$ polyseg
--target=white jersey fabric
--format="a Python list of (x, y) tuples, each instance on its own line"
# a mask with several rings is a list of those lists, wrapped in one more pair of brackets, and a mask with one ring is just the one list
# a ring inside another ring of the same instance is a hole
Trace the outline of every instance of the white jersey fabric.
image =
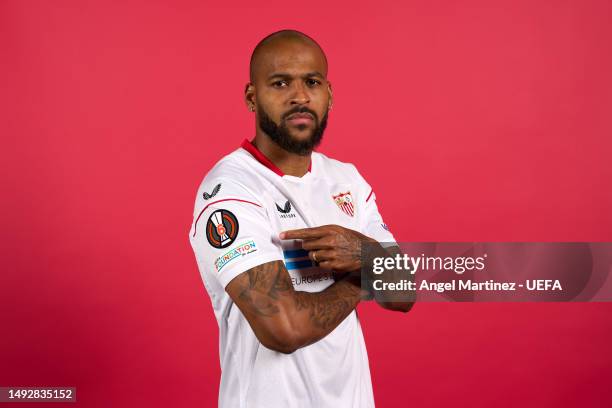
[(222, 372), (219, 395), (219, 408), (254, 407), (258, 408), (295, 407), (339, 408), (374, 407), (374, 402), (367, 353), (357, 313), (353, 311), (326, 337), (291, 354), (283, 354), (266, 348), (259, 342), (246, 319), (225, 291), (225, 286), (238, 275), (257, 265), (276, 260), (284, 261), (296, 291), (320, 292), (334, 282), (332, 274), (315, 266), (297, 241), (279, 240), (279, 233), (286, 230), (335, 224), (358, 231), (380, 242), (393, 242), (394, 238), (385, 225), (378, 211), (372, 190), (353, 165), (331, 159), (320, 153), (312, 152), (310, 171), (302, 177), (285, 175), (246, 139), (240, 148), (220, 160), (206, 176), (198, 191), (190, 235), (190, 240), (205, 287), (210, 296), (220, 331), (220, 359)]

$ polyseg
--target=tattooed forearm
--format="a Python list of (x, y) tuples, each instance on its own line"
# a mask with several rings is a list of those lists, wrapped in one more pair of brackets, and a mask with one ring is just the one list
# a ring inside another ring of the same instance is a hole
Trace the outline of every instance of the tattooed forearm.
[(282, 262), (278, 261), (264, 264), (249, 270), (244, 274), (238, 276), (232, 283), (239, 287), (239, 297), (248, 308), (249, 312), (265, 316), (270, 316), (279, 313), (279, 309), (275, 301), (279, 298), (279, 294), (293, 289), (291, 282), (285, 270)]
[(294, 290), (290, 277), (282, 261), (275, 261), (258, 266), (240, 275), (230, 282), (226, 289), (239, 308), (243, 313), (261, 342), (268, 346), (287, 341), (291, 350), (316, 342), (328, 334), (351, 313), (360, 300), (360, 288), (344, 279), (336, 282), (321, 292), (311, 293)]
[(297, 310), (307, 310), (310, 316), (310, 320), (318, 327), (324, 329), (333, 328), (343, 320), (355, 307), (359, 301), (360, 292), (359, 288), (345, 281), (336, 282), (336, 283), (324, 291), (316, 293), (298, 292), (295, 293), (295, 302)]

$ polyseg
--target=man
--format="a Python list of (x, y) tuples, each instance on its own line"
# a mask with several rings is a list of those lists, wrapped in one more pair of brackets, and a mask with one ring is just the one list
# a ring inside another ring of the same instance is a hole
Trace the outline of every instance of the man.
[[(321, 140), (332, 104), (332, 89), (327, 77), (327, 60), (320, 46), (308, 36), (291, 29), (271, 34), (258, 44), (251, 57), (250, 80), (244, 93), (248, 110), (256, 113), (256, 135), (252, 142), (245, 140), (239, 149), (221, 159), (206, 176), (198, 192), (190, 238), (204, 283), (211, 298), (220, 330), (220, 355), (222, 371), (219, 398), (219, 407), (373, 407), (374, 403), (366, 349), (359, 321), (355, 309), (360, 300), (359, 276), (362, 243), (395, 242), (378, 212), (373, 191), (353, 165), (339, 162), (313, 151)], [(383, 307), (408, 312), (412, 303), (382, 303)]]

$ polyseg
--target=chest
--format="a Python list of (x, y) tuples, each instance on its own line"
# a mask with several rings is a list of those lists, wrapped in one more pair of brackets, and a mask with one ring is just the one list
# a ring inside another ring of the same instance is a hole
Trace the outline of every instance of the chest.
[[(357, 189), (351, 183), (341, 182), (320, 181), (306, 184), (301, 184), (288, 182), (270, 187), (265, 193), (263, 198), (271, 225), (277, 235), (283, 231), (334, 224), (355, 230), (360, 230), (360, 216), (362, 210), (358, 204), (359, 200)], [(295, 289), (312, 292), (321, 291), (334, 282), (332, 273), (315, 266), (308, 256), (308, 252), (301, 249), (301, 241), (280, 241), (286, 266), (290, 274)]]

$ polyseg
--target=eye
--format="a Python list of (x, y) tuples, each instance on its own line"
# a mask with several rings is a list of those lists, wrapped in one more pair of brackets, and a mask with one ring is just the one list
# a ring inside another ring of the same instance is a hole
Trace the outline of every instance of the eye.
[(273, 81), (272, 86), (276, 88), (280, 88), (288, 86), (288, 85), (287, 81), (283, 80), (279, 80), (279, 81), (274, 82)]
[(310, 87), (313, 87), (321, 84), (321, 82), (315, 79), (310, 78), (306, 80), (306, 84)]

